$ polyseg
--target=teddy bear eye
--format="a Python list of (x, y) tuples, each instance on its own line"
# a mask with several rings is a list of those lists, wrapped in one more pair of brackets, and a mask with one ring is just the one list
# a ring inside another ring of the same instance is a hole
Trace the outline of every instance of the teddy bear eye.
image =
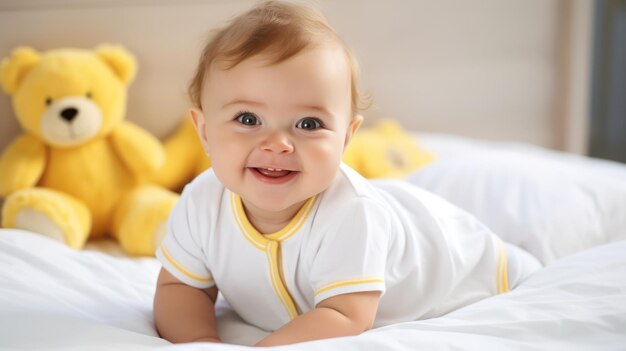
[(47, 97), (45, 101), (46, 105), (48, 105), (48, 106), (52, 104), (52, 98), (48, 97)]
[(86, 97), (89, 99), (93, 98), (92, 97), (92, 95), (91, 91), (89, 91), (86, 93)]

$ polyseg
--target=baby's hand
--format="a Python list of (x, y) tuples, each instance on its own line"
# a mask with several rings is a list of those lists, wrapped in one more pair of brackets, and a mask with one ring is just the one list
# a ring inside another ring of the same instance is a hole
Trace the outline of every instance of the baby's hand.
[(154, 302), (154, 317), (156, 329), (161, 337), (173, 343), (206, 342), (221, 343), (216, 327), (214, 302), (218, 294), (218, 290), (216, 286), (206, 289), (198, 289), (185, 284), (169, 273), (166, 269), (162, 268), (158, 278)]
[(257, 346), (276, 346), (326, 338), (357, 335), (371, 328), (374, 322), (381, 293), (380, 291), (364, 291), (337, 295), (323, 300), (312, 310), (300, 315), (254, 345)]

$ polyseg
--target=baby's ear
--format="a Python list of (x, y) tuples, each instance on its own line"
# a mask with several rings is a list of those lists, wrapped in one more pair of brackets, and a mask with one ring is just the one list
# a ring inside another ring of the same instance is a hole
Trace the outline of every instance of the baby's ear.
[(363, 116), (361, 115), (355, 115), (352, 119), (349, 126), (344, 144), (344, 152), (345, 150), (349, 144), (353, 136), (354, 136), (361, 125), (363, 121)]
[(137, 70), (137, 64), (133, 55), (121, 46), (104, 44), (97, 47), (96, 50), (97, 55), (108, 65), (124, 84), (129, 85), (134, 78)]
[(11, 95), (16, 92), (19, 86), (26, 75), (40, 60), (40, 56), (37, 51), (30, 47), (18, 47), (12, 52), (11, 56), (4, 59), (0, 65), (0, 77), (3, 88), (7, 93)]
[(189, 114), (194, 126), (197, 135), (199, 139), (206, 154), (210, 157), (210, 152), (208, 144), (208, 139), (206, 126), (206, 122), (205, 118), (204, 113), (200, 108), (193, 107), (189, 110)]

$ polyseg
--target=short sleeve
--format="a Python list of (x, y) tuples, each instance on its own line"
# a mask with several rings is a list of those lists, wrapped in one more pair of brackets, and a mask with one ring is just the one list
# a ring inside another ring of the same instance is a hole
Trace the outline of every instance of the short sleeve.
[(191, 192), (187, 187), (171, 212), (168, 223), (168, 233), (156, 252), (156, 257), (167, 271), (185, 284), (198, 288), (208, 288), (215, 285), (211, 272), (207, 266), (207, 262), (202, 245), (207, 240), (202, 240), (201, 235), (208, 235), (203, 233), (199, 221), (207, 217), (198, 217), (199, 208), (203, 208), (202, 204), (194, 204)]
[(321, 244), (314, 258), (309, 278), (314, 294), (314, 305), (330, 297), (342, 294), (369, 291), (385, 291), (385, 268), (390, 225), (390, 217), (387, 209), (371, 200), (358, 198), (351, 203), (344, 206), (335, 213), (335, 219), (327, 225)]

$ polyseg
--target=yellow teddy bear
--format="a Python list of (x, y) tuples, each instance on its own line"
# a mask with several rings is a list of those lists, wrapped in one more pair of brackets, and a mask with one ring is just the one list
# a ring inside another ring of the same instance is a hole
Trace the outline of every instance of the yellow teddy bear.
[(87, 239), (113, 234), (126, 252), (136, 255), (152, 255), (165, 232), (167, 216), (179, 196), (160, 187), (145, 184), (150, 174), (161, 167), (165, 158), (163, 148), (159, 141), (147, 132), (124, 120), (126, 105), (127, 88), (135, 76), (137, 66), (134, 57), (120, 46), (102, 45), (94, 50), (66, 49), (51, 50), (43, 53), (27, 47), (18, 48), (2, 62), (0, 76), (3, 89), (11, 95), (15, 114), (24, 132), (9, 145), (0, 158), (0, 197), (6, 197), (2, 210), (2, 226), (30, 230), (54, 238), (74, 248), (82, 248)]

